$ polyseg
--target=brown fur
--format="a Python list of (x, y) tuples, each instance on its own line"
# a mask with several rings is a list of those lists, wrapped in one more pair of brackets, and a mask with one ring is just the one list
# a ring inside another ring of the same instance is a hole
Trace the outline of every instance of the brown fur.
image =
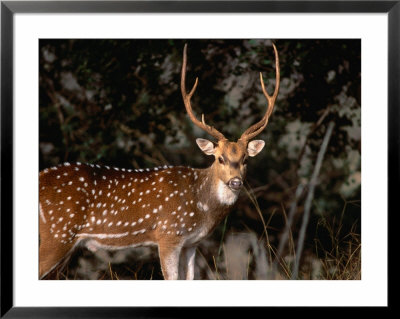
[[(214, 229), (229, 211), (230, 206), (222, 204), (213, 196), (218, 179), (226, 184), (233, 175), (244, 178), (245, 168), (234, 169), (228, 165), (221, 165), (216, 161), (209, 169), (195, 169), (184, 167), (174, 167), (138, 172), (85, 164), (66, 164), (39, 172), (39, 200), (43, 216), (40, 220), (40, 277), (44, 276), (64, 259), (79, 242), (83, 244), (90, 240), (103, 246), (114, 249), (141, 244), (152, 243), (159, 246), (161, 263), (164, 255), (170, 255), (175, 248), (194, 246)], [(233, 145), (222, 141), (215, 154), (222, 154), (222, 148), (228, 161), (239, 161), (240, 154), (230, 154), (229, 150)]]

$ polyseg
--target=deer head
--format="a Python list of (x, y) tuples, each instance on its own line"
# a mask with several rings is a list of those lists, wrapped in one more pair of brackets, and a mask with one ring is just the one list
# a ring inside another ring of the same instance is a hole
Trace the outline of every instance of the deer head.
[(278, 51), (273, 43), (273, 47), (275, 55), (276, 75), (276, 81), (275, 90), (272, 96), (267, 93), (261, 72), (260, 75), (260, 80), (263, 93), (266, 98), (268, 103), (268, 107), (262, 119), (247, 129), (236, 142), (232, 142), (226, 139), (224, 135), (213, 127), (206, 124), (203, 113), (201, 122), (194, 116), (191, 104), (191, 98), (195, 91), (198, 84), (198, 79), (197, 77), (191, 91), (187, 93), (185, 82), (186, 75), (187, 55), (187, 46), (186, 43), (184, 47), (181, 77), (181, 90), (186, 110), (192, 122), (217, 140), (216, 144), (206, 139), (200, 138), (196, 139), (197, 144), (202, 151), (207, 155), (213, 155), (215, 160), (211, 167), (214, 171), (214, 176), (236, 194), (241, 189), (246, 171), (246, 162), (247, 158), (256, 156), (263, 148), (266, 143), (262, 140), (251, 140), (263, 131), (267, 124), (270, 116), (273, 110), (279, 89), (280, 75)]

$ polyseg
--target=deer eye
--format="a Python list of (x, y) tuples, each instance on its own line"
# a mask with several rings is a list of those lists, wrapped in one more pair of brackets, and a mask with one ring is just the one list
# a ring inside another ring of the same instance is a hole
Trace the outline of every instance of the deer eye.
[(220, 164), (224, 164), (224, 159), (221, 157), (219, 157), (218, 160)]

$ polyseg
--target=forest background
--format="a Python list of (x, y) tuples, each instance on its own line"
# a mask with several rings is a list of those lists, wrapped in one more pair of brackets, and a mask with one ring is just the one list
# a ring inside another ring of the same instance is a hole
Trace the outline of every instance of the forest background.
[[(232, 212), (213, 234), (200, 244), (196, 259), (195, 278), (203, 279), (361, 279), (361, 40), (274, 40), (279, 53), (281, 74), (280, 89), (274, 112), (266, 129), (257, 137), (266, 141), (265, 149), (248, 163), (246, 186)], [(129, 168), (143, 168), (164, 165), (182, 165), (201, 168), (210, 165), (212, 160), (201, 152), (195, 143), (196, 137), (211, 138), (192, 124), (185, 111), (179, 87), (183, 45), (188, 44), (187, 88), (199, 77), (199, 84), (192, 101), (194, 112), (199, 116), (204, 113), (206, 122), (215, 127), (231, 140), (236, 140), (246, 128), (260, 119), (267, 107), (259, 80), (259, 71), (263, 74), (268, 92), (272, 95), (275, 85), (274, 55), (270, 40), (255, 39), (205, 40), (78, 40), (47, 40), (40, 40), (39, 101), (39, 169), (75, 161)], [(84, 249), (78, 250), (68, 268), (57, 275), (59, 279), (162, 279), (156, 248), (140, 248), (113, 252), (100, 251), (95, 255)], [(321, 165), (318, 172), (318, 157)]]

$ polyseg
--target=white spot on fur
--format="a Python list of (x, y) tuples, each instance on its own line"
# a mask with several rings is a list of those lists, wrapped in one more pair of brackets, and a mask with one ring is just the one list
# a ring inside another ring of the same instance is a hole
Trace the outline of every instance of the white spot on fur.
[(144, 229), (143, 229), (136, 231), (132, 232), (133, 235), (142, 234), (146, 232), (146, 230)]
[(41, 204), (39, 204), (39, 206), (40, 216), (43, 222), (46, 223), (46, 219), (43, 212)]
[(83, 233), (75, 235), (78, 237), (88, 237), (105, 238), (118, 238), (127, 236), (130, 233), (128, 232), (124, 232), (126, 233), (112, 234), (95, 234)]
[(207, 204), (204, 203), (204, 204), (200, 202), (199, 203), (198, 201), (197, 206), (199, 209), (200, 210), (204, 212), (207, 212), (209, 208)]

